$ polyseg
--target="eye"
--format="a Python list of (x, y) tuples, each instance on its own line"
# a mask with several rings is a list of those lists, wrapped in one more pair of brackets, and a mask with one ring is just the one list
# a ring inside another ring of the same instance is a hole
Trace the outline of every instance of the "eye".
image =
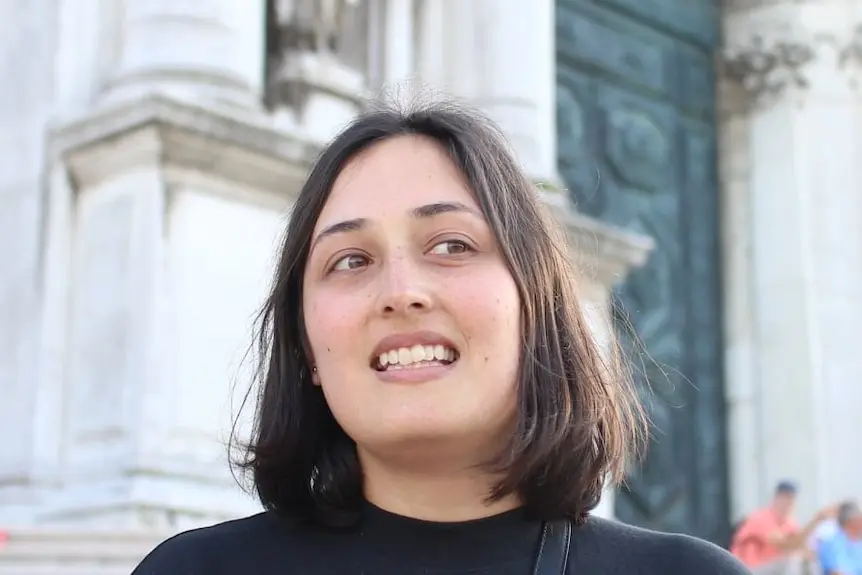
[(331, 271), (349, 271), (359, 269), (365, 266), (369, 263), (369, 259), (366, 256), (358, 254), (351, 254), (344, 256), (336, 261), (331, 268)]
[(458, 240), (445, 240), (434, 245), (429, 252), (435, 255), (458, 255), (466, 253), (472, 250), (472, 249), (466, 242)]

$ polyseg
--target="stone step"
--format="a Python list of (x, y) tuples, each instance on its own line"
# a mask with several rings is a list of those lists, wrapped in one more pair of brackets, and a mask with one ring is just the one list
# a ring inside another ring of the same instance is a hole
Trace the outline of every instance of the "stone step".
[(8, 532), (5, 543), (0, 544), (0, 575), (128, 575), (139, 561), (161, 541), (171, 534), (148, 532), (103, 532), (79, 530), (69, 531), (32, 529)]
[(44, 562), (39, 564), (5, 565), (0, 562), (0, 574), (5, 575), (129, 575), (134, 568), (134, 564), (130, 565), (64, 565), (57, 563)]

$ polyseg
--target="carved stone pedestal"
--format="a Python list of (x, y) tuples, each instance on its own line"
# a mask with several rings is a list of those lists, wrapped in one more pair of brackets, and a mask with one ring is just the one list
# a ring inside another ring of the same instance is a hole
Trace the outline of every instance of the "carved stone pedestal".
[(39, 382), (35, 476), (41, 489), (33, 515), (36, 522), (79, 526), (176, 529), (236, 516), (258, 508), (241, 492), (228, 472), (226, 438), (252, 377), (241, 361), (251, 339), (251, 321), (268, 288), (273, 252), (283, 228), (283, 215), (301, 183), (316, 150), (302, 141), (225, 112), (151, 95), (58, 128), (52, 136), (53, 174), (46, 264), (46, 332), (59, 335), (56, 355), (43, 358), (43, 373)]

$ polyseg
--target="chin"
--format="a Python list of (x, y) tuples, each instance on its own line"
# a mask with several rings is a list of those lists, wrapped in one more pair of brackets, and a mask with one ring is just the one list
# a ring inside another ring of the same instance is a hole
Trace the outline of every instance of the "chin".
[(378, 422), (374, 430), (366, 429), (367, 433), (357, 435), (354, 439), (359, 447), (360, 451), (364, 450), (374, 454), (379, 459), (409, 460), (417, 459), (424, 463), (445, 460), (451, 463), (463, 459), (469, 465), (475, 465), (477, 460), (492, 458), (502, 446), (499, 442), (506, 437), (506, 430), (493, 428), (494, 426), (477, 426), (481, 421), (481, 416), (477, 416), (454, 419), (450, 417), (445, 419), (431, 420), (426, 416), (418, 415), (411, 419), (388, 419)]
[(382, 445), (395, 445), (438, 442), (456, 440), (470, 434), (469, 428), (465, 429), (466, 425), (459, 425), (455, 422), (436, 422), (422, 421), (416, 421), (422, 417), (418, 416), (412, 420), (393, 420), (389, 419), (379, 422), (376, 430), (368, 435), (369, 442)]
[(468, 456), (474, 465), (477, 459), (487, 459), (492, 451), (499, 450), (512, 431), (515, 409), (514, 399), (497, 400), (493, 398), (483, 401), (474, 396), (441, 397), (437, 394), (413, 396), (400, 394), (392, 396), (380, 391), (381, 397), (362, 411), (355, 408), (359, 400), (334, 403), (330, 406), (338, 422), (359, 448), (382, 460), (391, 456), (400, 458), (408, 454), (426, 454), (432, 458), (435, 453), (442, 457), (448, 452), (458, 459)]

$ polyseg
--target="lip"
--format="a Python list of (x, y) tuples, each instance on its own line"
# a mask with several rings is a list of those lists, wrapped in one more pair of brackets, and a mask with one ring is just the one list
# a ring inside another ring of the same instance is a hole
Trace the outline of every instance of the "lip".
[(405, 348), (409, 348), (415, 345), (440, 345), (458, 351), (458, 349), (452, 341), (441, 334), (430, 331), (416, 331), (416, 332), (393, 334), (382, 339), (375, 347), (369, 360), (373, 361), (383, 353), (394, 349)]
[(381, 381), (388, 383), (410, 383), (414, 384), (423, 383), (443, 378), (454, 368), (455, 364), (448, 364), (446, 365), (431, 365), (424, 367), (394, 370), (394, 371), (375, 371), (377, 378)]

